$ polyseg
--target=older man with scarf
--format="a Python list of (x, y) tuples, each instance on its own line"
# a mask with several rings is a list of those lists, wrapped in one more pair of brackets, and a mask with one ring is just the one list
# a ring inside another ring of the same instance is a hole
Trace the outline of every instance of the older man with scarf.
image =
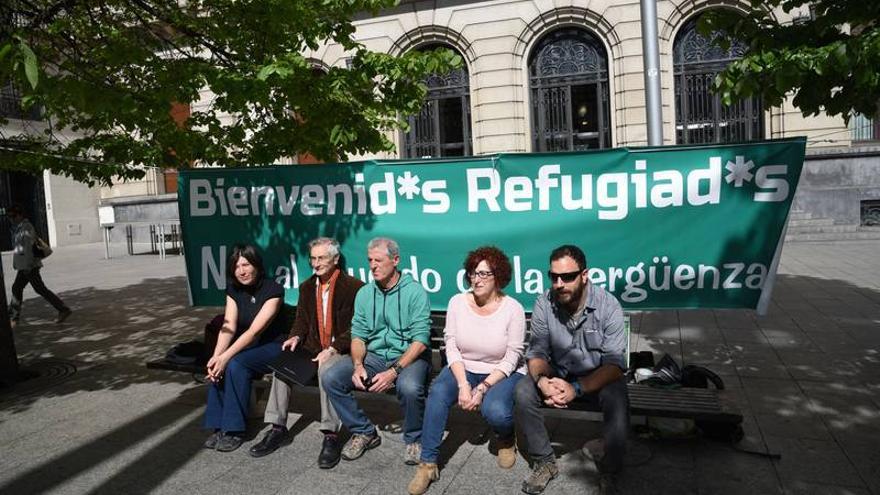
[[(326, 371), (350, 353), (352, 320), (355, 295), (364, 283), (343, 272), (339, 266), (339, 243), (334, 239), (322, 237), (310, 242), (310, 262), (315, 274), (300, 285), (296, 317), (289, 339), (283, 343), (282, 349), (292, 351), (298, 348), (305, 350), (318, 365), (318, 379), (320, 384)], [(252, 447), (249, 452), (253, 457), (262, 457), (275, 451), (287, 438), (287, 420), (291, 386), (276, 374), (273, 379), (264, 419), (271, 427), (260, 442)], [(321, 421), (320, 429), (324, 434), (323, 446), (318, 460), (319, 468), (326, 469), (334, 467), (340, 459), (340, 446), (336, 435), (342, 423), (324, 391), (320, 387)]]

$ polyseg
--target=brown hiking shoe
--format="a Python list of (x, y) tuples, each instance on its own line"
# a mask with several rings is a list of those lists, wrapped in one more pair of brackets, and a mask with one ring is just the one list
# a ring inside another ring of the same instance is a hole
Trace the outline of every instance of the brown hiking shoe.
[(381, 444), (381, 439), (378, 434), (374, 433), (373, 435), (354, 434), (345, 445), (342, 451), (342, 458), (346, 460), (353, 460), (359, 458), (366, 450), (374, 448)]
[(516, 461), (516, 451), (514, 438), (510, 438), (508, 439), (498, 439), (496, 443), (497, 449), (497, 465), (503, 469), (509, 469), (513, 467)]
[(412, 495), (420, 495), (426, 492), (431, 482), (436, 481), (439, 477), (438, 467), (436, 463), (420, 463), (414, 476), (408, 486), (408, 493)]
[(536, 462), (531, 473), (522, 484), (522, 491), (528, 494), (533, 495), (541, 494), (545, 489), (548, 483), (558, 475), (558, 468), (554, 462)]

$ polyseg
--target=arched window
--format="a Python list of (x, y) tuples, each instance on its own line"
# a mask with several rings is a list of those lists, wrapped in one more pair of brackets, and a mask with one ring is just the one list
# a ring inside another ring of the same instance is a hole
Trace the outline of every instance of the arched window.
[[(432, 74), (425, 79), (428, 90), (426, 100), (419, 114), (408, 117), (410, 129), (403, 136), (403, 158), (467, 156), (472, 154), (470, 101), (469, 92), (469, 76), (467, 68), (463, 66), (446, 74)], [(441, 47), (457, 51), (446, 45), (430, 45), (420, 49), (431, 50)]]
[(575, 28), (566, 28), (549, 33), (537, 44), (529, 60), (530, 85), (532, 113), (533, 151), (559, 151), (592, 149), (609, 147), (611, 143), (609, 116), (608, 66), (606, 53), (602, 45), (594, 36), (583, 30)]
[(722, 143), (758, 140), (765, 138), (764, 127), (763, 104), (759, 98), (750, 98), (739, 101), (730, 106), (723, 105), (719, 96), (712, 92), (712, 85), (716, 75), (731, 62), (742, 57), (745, 51), (745, 44), (738, 40), (732, 40), (727, 50), (720, 48), (709, 39), (697, 32), (696, 27), (699, 16), (688, 21), (675, 38), (673, 59), (674, 63), (676, 125), (676, 142), (680, 144), (699, 143)]

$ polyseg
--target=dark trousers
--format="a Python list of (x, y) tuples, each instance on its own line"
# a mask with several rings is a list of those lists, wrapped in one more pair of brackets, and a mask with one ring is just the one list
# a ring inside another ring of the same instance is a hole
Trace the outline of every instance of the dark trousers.
[(9, 307), (10, 319), (15, 322), (20, 318), (24, 288), (30, 283), (35, 292), (41, 296), (55, 308), (59, 312), (68, 308), (59, 297), (46, 287), (40, 274), (40, 268), (34, 268), (29, 270), (18, 270), (11, 289), (12, 295)]
[[(603, 431), (605, 443), (605, 455), (603, 463), (611, 470), (618, 470), (622, 465), (629, 425), (629, 401), (624, 377), (606, 386), (595, 394), (586, 394), (574, 401), (597, 402), (603, 414)], [(515, 418), (517, 427), (525, 439), (527, 451), (531, 459), (536, 462), (549, 462), (555, 459), (554, 454), (541, 410), (544, 406), (542, 394), (529, 374), (517, 383), (515, 402)]]
[(264, 374), (270, 371), (267, 364), (276, 358), (281, 352), (281, 343), (276, 341), (254, 345), (241, 351), (232, 358), (227, 365), (223, 379), (218, 383), (209, 383), (207, 402), (203, 425), (207, 429), (217, 429), (227, 432), (243, 432), (246, 428), (246, 422), (251, 391), (251, 381), (254, 376)]

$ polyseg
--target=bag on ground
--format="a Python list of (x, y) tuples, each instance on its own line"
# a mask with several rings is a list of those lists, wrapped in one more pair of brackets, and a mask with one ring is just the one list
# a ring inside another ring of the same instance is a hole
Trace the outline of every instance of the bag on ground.
[(213, 318), (210, 322), (205, 325), (204, 332), (204, 355), (203, 359), (205, 363), (212, 357), (217, 343), (218, 337), (224, 322), (224, 314), (219, 314)]

